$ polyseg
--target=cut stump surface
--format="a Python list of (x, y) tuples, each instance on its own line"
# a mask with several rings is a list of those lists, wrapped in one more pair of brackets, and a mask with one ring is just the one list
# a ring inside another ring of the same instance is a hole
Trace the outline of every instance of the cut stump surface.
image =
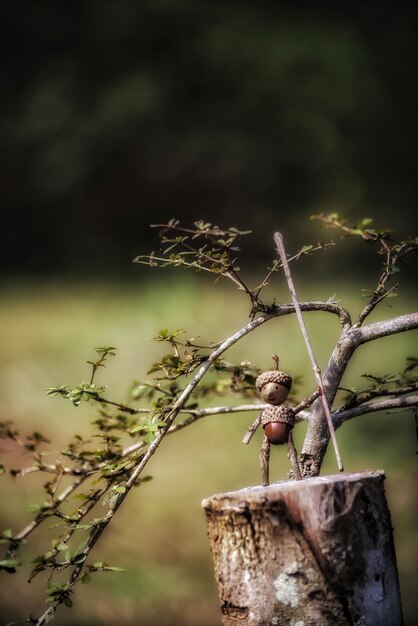
[(282, 482), (265, 487), (254, 487), (214, 496), (203, 501), (220, 597), (223, 626), (399, 626), (403, 625), (391, 521), (384, 491), (384, 472), (374, 471)]

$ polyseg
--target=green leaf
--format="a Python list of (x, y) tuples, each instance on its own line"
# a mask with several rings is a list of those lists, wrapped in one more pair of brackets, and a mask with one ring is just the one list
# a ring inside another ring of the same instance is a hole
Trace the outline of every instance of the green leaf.
[(0, 568), (9, 569), (13, 569), (19, 566), (21, 562), (15, 559), (6, 559), (0, 561)]
[(90, 523), (86, 523), (84, 524), (77, 524), (75, 530), (82, 530), (91, 528), (92, 524)]
[(34, 513), (38, 513), (42, 510), (42, 506), (40, 504), (32, 503), (33, 504), (29, 504), (27, 508), (28, 511)]
[(140, 425), (142, 424), (134, 426), (131, 430), (130, 428), (129, 433), (132, 434), (133, 434), (139, 431), (144, 430), (144, 425)]
[(97, 354), (108, 354), (112, 356), (116, 355), (112, 352), (118, 349), (114, 346), (105, 346), (103, 347), (96, 347), (95, 350)]
[(407, 361), (408, 364), (405, 369), (404, 372), (407, 373), (418, 367), (418, 358), (414, 357), (407, 357), (406, 361)]
[(74, 499), (88, 500), (89, 498), (89, 496), (88, 495), (84, 493), (80, 493), (73, 496)]
[(123, 572), (126, 571), (122, 568), (114, 566), (106, 566), (106, 568), (108, 571), (117, 572)]
[(91, 580), (91, 575), (87, 573), (83, 575), (81, 579), (82, 584), (88, 584)]
[(59, 387), (52, 387), (48, 388), (45, 392), (46, 395), (49, 395), (53, 397), (57, 395), (62, 395), (65, 397), (69, 396), (68, 395), (68, 387), (69, 386), (66, 385)]
[(109, 502), (109, 506), (112, 510), (115, 508), (119, 498), (119, 496), (120, 495), (116, 494), (110, 498)]
[(151, 431), (149, 431), (144, 438), (144, 439), (147, 444), (151, 444), (154, 441), (155, 437), (155, 433)]
[(149, 395), (150, 396), (153, 394), (154, 390), (148, 385), (141, 384), (137, 384), (132, 387), (132, 388), (130, 392), (130, 395), (132, 399), (139, 399), (145, 394)]

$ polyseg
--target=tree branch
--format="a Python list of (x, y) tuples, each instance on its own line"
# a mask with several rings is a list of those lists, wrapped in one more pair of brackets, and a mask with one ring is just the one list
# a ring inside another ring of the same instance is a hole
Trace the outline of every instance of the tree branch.
[[(90, 537), (88, 543), (81, 554), (85, 557), (82, 562), (73, 569), (68, 584), (72, 587), (78, 580), (87, 557), (112, 519), (132, 488), (136, 483), (142, 471), (153, 455), (168, 432), (176, 417), (187, 401), (189, 397), (205, 375), (213, 363), (227, 350), (233, 345), (245, 336), (269, 320), (274, 316), (268, 315), (263, 315), (252, 321), (221, 343), (221, 345), (214, 350), (198, 371), (171, 408), (163, 418), (165, 426), (158, 431), (155, 438), (137, 465), (132, 471), (128, 479), (123, 485), (125, 489), (123, 493), (120, 493), (116, 501), (113, 506), (101, 521), (100, 525), (95, 528), (94, 532)], [(38, 626), (42, 623), (43, 615), (37, 622)]]
[(352, 392), (352, 397), (339, 408), (338, 411), (345, 411), (363, 404), (370, 401), (375, 398), (386, 396), (402, 396), (418, 390), (418, 381), (408, 385), (391, 388), (372, 388), (361, 391), (357, 393)]
[[(324, 374), (324, 387), (328, 402), (331, 407), (347, 367), (356, 349), (361, 345), (370, 341), (384, 337), (414, 329), (418, 327), (418, 313), (410, 313), (390, 320), (377, 322), (360, 328), (349, 328), (343, 332), (333, 351)], [(323, 458), (329, 442), (329, 437), (327, 425), (319, 400), (313, 404), (309, 425), (301, 452), (300, 459), (303, 476), (315, 476), (319, 474)]]
[[(204, 409), (182, 409), (178, 414), (189, 414), (190, 417), (177, 424), (172, 424), (166, 434), (171, 435), (185, 428), (195, 422), (209, 416), (224, 414), (233, 414), (247, 412), (260, 412), (271, 405), (263, 403), (249, 404), (212, 407)], [(78, 477), (78, 479), (69, 485), (55, 500), (55, 502), (61, 504), (89, 477), (102, 470), (107, 462), (101, 462), (94, 466), (90, 466), (84, 470), (81, 468), (69, 468), (65, 467), (61, 468), (64, 474)], [(41, 514), (13, 537), (14, 540), (20, 540), (25, 538), (39, 526), (44, 521), (49, 517)], [(317, 391), (300, 403), (294, 410), (297, 414), (296, 419), (297, 422), (306, 421), (309, 419), (309, 413), (301, 410), (310, 404), (318, 395)], [(34, 472), (45, 471), (45, 472), (55, 474), (58, 468), (54, 465), (42, 465), (41, 467), (33, 466), (23, 469), (18, 476), (19, 478)], [(119, 458), (123, 459), (143, 448), (147, 445), (143, 439), (131, 445), (124, 448), (121, 453)], [(150, 413), (152, 409), (144, 409), (144, 412)]]
[[(351, 316), (347, 310), (333, 302), (312, 301), (310, 302), (299, 302), (300, 309), (305, 312), (321, 311), (331, 313), (337, 315), (344, 331), (351, 327)], [(294, 304), (282, 304), (284, 305), (279, 305), (278, 310), (272, 313), (272, 315), (278, 317), (296, 312)]]
[[(136, 483), (142, 471), (156, 451), (163, 439), (169, 432), (172, 424), (194, 390), (198, 385), (214, 362), (233, 345), (255, 329), (277, 316), (288, 314), (294, 311), (294, 306), (288, 305), (283, 307), (279, 307), (274, 314), (265, 314), (252, 321), (221, 343), (210, 355), (181, 394), (167, 414), (163, 418), (166, 426), (158, 431), (154, 440), (149, 446), (147, 450), (124, 484), (125, 491), (120, 494), (113, 507), (101, 521), (82, 553), (86, 559), (74, 568), (69, 581), (69, 585), (73, 586), (78, 580), (87, 557), (127, 496), (131, 489)], [(336, 313), (340, 316), (341, 312), (337, 305), (329, 303), (308, 303), (310, 310), (324, 310)]]
[[(141, 464), (140, 472), (154, 453), (164, 435), (176, 432), (196, 421), (206, 416), (224, 413), (235, 413), (245, 411), (263, 410), (267, 405), (244, 405), (233, 407), (217, 407), (206, 409), (186, 410), (182, 408), (190, 395), (215, 360), (232, 345), (254, 329), (273, 318), (288, 315), (296, 312), (293, 304), (277, 305), (277, 309), (268, 315), (263, 315), (252, 321), (234, 335), (218, 345), (196, 375), (185, 389), (173, 407), (166, 419), (167, 428), (160, 431), (143, 458)], [(343, 328), (351, 325), (350, 315), (344, 308), (332, 302), (314, 301), (310, 302), (300, 302), (300, 308), (304, 311), (321, 311), (330, 313), (338, 316)], [(101, 469), (100, 464), (95, 468), (91, 468), (84, 474), (75, 470), (67, 474), (79, 475), (79, 479), (67, 488), (56, 500), (60, 503), (84, 481), (88, 476)], [(149, 413), (148, 409), (134, 408), (99, 397), (97, 401), (114, 406), (120, 410), (132, 414)], [(29, 534), (47, 517), (39, 516), (15, 537), (23, 538)], [(123, 449), (121, 457), (125, 457), (145, 446), (142, 440)], [(170, 426), (179, 412), (189, 412), (190, 418), (179, 424)], [(306, 414), (301, 412), (299, 419), (306, 419)], [(112, 518), (116, 508), (112, 512)], [(303, 407), (298, 408), (298, 412)]]
[(340, 412), (338, 411), (333, 414), (333, 420), (335, 428), (339, 428), (344, 422), (358, 416), (372, 412), (387, 410), (392, 410), (402, 408), (410, 408), (418, 405), (418, 395), (414, 395), (412, 396), (393, 398), (360, 405), (351, 409)]
[[(278, 261), (274, 261), (272, 267), (261, 283), (253, 290), (255, 298), (257, 298), (263, 288), (267, 285), (269, 280), (273, 274), (279, 271), (282, 266)], [(303, 248), (296, 253), (292, 256), (287, 259), (289, 263), (295, 260), (299, 260), (302, 256), (310, 254), (315, 251), (322, 250), (328, 247), (336, 245), (331, 241), (330, 243), (326, 244), (319, 243), (315, 246), (310, 247), (309, 252), (304, 252)]]
[(418, 328), (418, 313), (414, 312), (397, 317), (393, 319), (377, 322), (361, 328), (353, 328), (349, 333), (356, 346), (360, 345), (379, 338), (408, 331)]
[(268, 404), (249, 404), (245, 405), (225, 406), (206, 408), (208, 409), (197, 409), (180, 411), (181, 413), (185, 412), (190, 413), (190, 417), (179, 423), (171, 426), (167, 434), (171, 434), (178, 431), (195, 422), (205, 417), (213, 415), (238, 413), (252, 411), (260, 411), (260, 412), (269, 406)]

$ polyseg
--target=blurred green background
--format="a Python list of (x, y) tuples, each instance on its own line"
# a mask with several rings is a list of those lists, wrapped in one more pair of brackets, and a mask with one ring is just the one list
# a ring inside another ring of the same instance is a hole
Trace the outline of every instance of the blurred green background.
[[(336, 210), (353, 219), (369, 216), (405, 235), (416, 227), (415, 79), (416, 31), (412, 4), (387, 2), (337, 5), (316, 3), (159, 0), (135, 2), (131, 0), (60, 3), (34, 0), (26, 6), (11, 2), (2, 10), (2, 84), (5, 95), (0, 102), (2, 217), (0, 328), (0, 420), (12, 419), (23, 432), (38, 428), (51, 439), (50, 450), (61, 449), (72, 432), (89, 433), (94, 406), (76, 408), (44, 396), (46, 386), (78, 383), (89, 375), (86, 362), (96, 345), (117, 345), (118, 357), (100, 374), (112, 397), (125, 399), (129, 383), (144, 376), (150, 362), (158, 359), (160, 347), (146, 341), (160, 329), (182, 327), (206, 340), (219, 340), (245, 323), (249, 315), (242, 295), (199, 276), (150, 270), (131, 263), (132, 258), (157, 246), (147, 225), (176, 217), (188, 224), (198, 219), (255, 230), (244, 244), (242, 266), (256, 285), (273, 255), (272, 232), (281, 228), (289, 251), (319, 238), (330, 239), (307, 220), (311, 212)], [(252, 416), (245, 414), (204, 420), (167, 440), (149, 467), (154, 480), (143, 485), (123, 506), (112, 529), (96, 549), (97, 557), (125, 568), (125, 574), (104, 575), (78, 591), (74, 609), (61, 611), (56, 623), (84, 625), (213, 626), (220, 621), (201, 500), (214, 493), (259, 483), (258, 454), (261, 434), (247, 447), (240, 443)], [(418, 609), (414, 592), (416, 503), (414, 422), (411, 413), (370, 415), (346, 425), (338, 434), (347, 471), (384, 468), (393, 518), (407, 624), (413, 625)], [(355, 313), (362, 305), (360, 289), (371, 289), (380, 266), (362, 243), (346, 241), (298, 264), (294, 271), (300, 298), (327, 299), (334, 295)], [(303, 376), (300, 395), (313, 389), (312, 376), (296, 322), (290, 318), (273, 322), (238, 345), (230, 356), (269, 367), (272, 344), (280, 354), (285, 368), (294, 376)], [(381, 374), (400, 369), (414, 350), (412, 335), (400, 335), (358, 351), (344, 384), (356, 384), (362, 372)], [(7, 621), (43, 611), (42, 579), (27, 585), (25, 572), (1, 578), (0, 605)], [(26, 507), (41, 498), (42, 477), (32, 476), (16, 483), (2, 476), (2, 527), (17, 529), (31, 518)], [(306, 316), (319, 358), (323, 367), (338, 333), (338, 323), (324, 315)], [(400, 296), (373, 317), (397, 315), (414, 309), (413, 275), (406, 273)], [(281, 450), (274, 450), (272, 476), (278, 480), (286, 477), (287, 463)], [(277, 277), (269, 293), (280, 302), (289, 300), (284, 282)], [(27, 464), (6, 441), (0, 450), (13, 466)], [(51, 532), (37, 535), (27, 554), (38, 554)], [(330, 454), (323, 471), (333, 474), (336, 465)], [(301, 444), (304, 427), (297, 427), (296, 440)]]
[[(111, 284), (49, 283), (8, 288), (0, 309), (1, 346), (1, 419), (13, 419), (20, 430), (38, 429), (51, 440), (48, 450), (59, 451), (74, 432), (86, 435), (92, 431), (88, 423), (97, 415), (91, 403), (76, 408), (63, 400), (44, 397), (43, 390), (50, 385), (75, 384), (89, 377), (86, 359), (93, 357), (93, 346), (109, 343), (118, 346), (118, 355), (100, 374), (98, 381), (109, 385), (108, 398), (125, 400), (130, 381), (145, 379), (147, 366), (161, 355), (161, 346), (146, 340), (163, 326), (182, 327), (205, 340), (218, 340), (247, 322), (248, 310), (243, 294), (214, 285), (202, 276), (200, 281), (190, 278), (173, 286), (173, 281), (140, 282), (136, 287)], [(88, 587), (82, 585), (77, 591), (74, 608), (60, 611), (58, 624), (121, 624), (213, 626), (220, 621), (212, 564), (200, 500), (215, 493), (260, 483), (258, 455), (262, 435), (258, 432), (249, 446), (241, 445), (242, 438), (254, 415), (248, 414), (209, 417), (166, 439), (146, 470), (155, 478), (132, 493), (95, 550), (94, 558), (125, 568), (124, 574), (98, 574)], [(416, 616), (416, 486), (414, 470), (416, 444), (413, 415), (405, 412), (392, 415), (370, 414), (346, 424), (338, 433), (346, 471), (385, 469), (387, 476), (387, 491), (393, 518), (405, 612), (412, 626)], [(232, 360), (251, 360), (268, 369), (272, 349), (276, 349), (290, 375), (304, 377), (297, 390), (300, 397), (313, 389), (314, 383), (307, 356), (294, 315), (271, 322), (238, 344), (229, 355)], [(405, 356), (412, 353), (411, 335), (386, 338), (359, 350), (346, 376), (345, 385), (357, 384), (361, 373), (385, 374), (403, 368)], [(16, 482), (2, 476), (2, 527), (17, 530), (32, 518), (26, 507), (43, 499), (41, 487), (46, 477), (29, 476)], [(23, 619), (32, 611), (38, 614), (42, 610), (42, 577), (27, 585), (28, 567), (13, 576), (3, 574), (0, 599), (6, 617)], [(305, 315), (322, 368), (339, 333), (339, 323), (325, 314)], [(317, 285), (299, 285), (300, 298), (329, 298), (337, 290), (337, 297), (355, 313), (363, 303), (358, 289), (325, 281)], [(284, 451), (276, 447), (272, 453), (272, 480), (284, 480), (289, 467)], [(55, 530), (35, 534), (24, 555), (29, 559), (47, 548)], [(19, 455), (11, 443), (2, 442), (2, 454), (14, 468), (31, 464), (30, 455)], [(414, 301), (409, 297), (394, 299), (393, 308), (380, 311), (384, 318), (412, 310)], [(324, 473), (337, 473), (331, 450), (324, 467)], [(297, 446), (301, 445), (305, 428), (303, 424), (294, 429)], [(277, 280), (277, 294), (284, 295), (283, 281)], [(303, 275), (303, 265), (313, 264), (312, 259), (304, 259), (298, 270)], [(214, 401), (223, 404), (228, 398)]]

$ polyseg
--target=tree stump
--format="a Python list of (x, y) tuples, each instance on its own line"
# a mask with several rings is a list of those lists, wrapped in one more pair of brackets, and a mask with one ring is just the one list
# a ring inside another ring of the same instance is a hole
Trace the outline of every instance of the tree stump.
[(220, 597), (223, 626), (399, 626), (403, 624), (397, 570), (390, 515), (384, 492), (384, 472), (376, 471), (314, 478), (277, 483), (266, 487), (254, 487), (214, 496), (203, 501)]

